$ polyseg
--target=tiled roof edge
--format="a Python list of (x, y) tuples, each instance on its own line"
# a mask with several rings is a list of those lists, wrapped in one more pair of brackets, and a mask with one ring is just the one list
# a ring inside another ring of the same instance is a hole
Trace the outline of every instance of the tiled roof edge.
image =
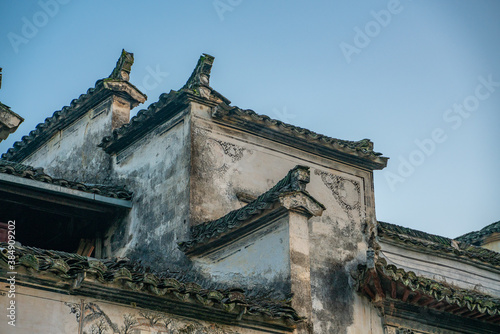
[(456, 238), (455, 239), (455, 240), (464, 242), (472, 244), (475, 244), (481, 242), (484, 237), (492, 234), (493, 233), (500, 233), (500, 221), (498, 221), (487, 226), (478, 231), (476, 231), (470, 232)]
[[(386, 259), (379, 258), (375, 264), (377, 270), (393, 280), (399, 282), (408, 287), (413, 291), (418, 291), (426, 295), (431, 296), (437, 300), (445, 300), (450, 304), (454, 304), (462, 307), (466, 306), (471, 311), (476, 310), (482, 313), (486, 313), (490, 315), (500, 315), (500, 299), (475, 291), (458, 288), (432, 279), (419, 276), (411, 271), (406, 271), (391, 264), (387, 264)], [(367, 268), (361, 268), (362, 272), (367, 270)]]
[(444, 253), (459, 257), (463, 257), (499, 268), (500, 264), (500, 253), (484, 248), (475, 246), (467, 243), (458, 241), (448, 238), (431, 234), (397, 225), (378, 221), (378, 232), (379, 238), (388, 238), (395, 241), (412, 247), (416, 247), (430, 251), (440, 253)]
[[(16, 267), (22, 266), (32, 273), (50, 272), (63, 279), (74, 280), (82, 273), (87, 277), (91, 277), (103, 284), (122, 282), (124, 288), (153, 294), (158, 296), (171, 295), (179, 298), (179, 302), (186, 302), (186, 295), (192, 296), (204, 306), (215, 304), (221, 309), (230, 312), (237, 306), (245, 307), (245, 313), (252, 316), (261, 316), (295, 322), (299, 322), (303, 320), (290, 305), (290, 300), (280, 301), (247, 297), (242, 289), (215, 290), (205, 289), (195, 282), (185, 282), (180, 278), (170, 272), (154, 273), (138, 264), (125, 259), (112, 259), (100, 260), (66, 252), (47, 250), (32, 247), (16, 246), (14, 250)], [(0, 243), (0, 267), (6, 268), (9, 255), (7, 251), (8, 243)]]
[(199, 224), (191, 227), (191, 238), (190, 240), (179, 243), (179, 247), (182, 251), (187, 252), (198, 245), (238, 227), (244, 221), (260, 213), (264, 210), (269, 208), (271, 204), (278, 200), (280, 194), (290, 191), (305, 191), (305, 186), (309, 181), (309, 167), (299, 165), (290, 170), (284, 178), (280, 180), (277, 184), (270, 189), (259, 196), (254, 200), (241, 208), (230, 212), (226, 215), (215, 220)]
[(3, 173), (33, 180), (56, 185), (67, 188), (112, 198), (128, 200), (132, 200), (133, 193), (127, 190), (123, 187), (106, 185), (93, 185), (70, 181), (63, 179), (52, 178), (52, 177), (43, 172), (43, 169), (4, 160), (0, 159), (0, 173)]
[[(109, 153), (113, 152), (123, 145), (129, 144), (131, 142), (148, 130), (160, 124), (160, 123), (151, 124), (146, 130), (146, 126), (149, 122), (161, 119), (165, 116), (165, 120), (173, 116), (184, 107), (186, 106), (182, 93), (172, 90), (170, 92), (161, 94), (157, 102), (152, 103), (145, 109), (141, 109), (129, 122), (114, 130), (113, 131), (111, 136), (104, 137), (98, 146), (100, 147)], [(170, 108), (172, 109), (172, 112), (159, 115), (158, 112)]]
[[(126, 83), (136, 89), (138, 89), (127, 81), (133, 62), (133, 54), (123, 50), (112, 73), (108, 78), (97, 80), (93, 88), (89, 88), (85, 94), (81, 94), (77, 99), (73, 99), (69, 106), (65, 106), (61, 110), (55, 111), (51, 117), (47, 117), (43, 123), (39, 123), (28, 135), (23, 136), (21, 140), (14, 143), (12, 148), (9, 148), (6, 152), (2, 154), (1, 158), (7, 160), (19, 162), (35, 150), (58, 131), (67, 126), (87, 112), (87, 108), (78, 108), (86, 104), (91, 103), (90, 108), (94, 106), (92, 103), (93, 99), (96, 95), (105, 92), (110, 93), (105, 84), (106, 81), (114, 81)], [(145, 99), (147, 96), (141, 93)], [(24, 154), (23, 151), (30, 151)], [(94, 101), (97, 103), (101, 101)]]
[(215, 119), (230, 121), (236, 117), (242, 118), (265, 125), (276, 132), (281, 134), (285, 133), (291, 136), (299, 138), (319, 144), (328, 148), (359, 159), (370, 161), (370, 167), (374, 169), (381, 169), (385, 167), (389, 158), (382, 156), (382, 153), (373, 151), (373, 142), (369, 139), (364, 139), (357, 141), (342, 140), (313, 132), (313, 131), (286, 123), (279, 120), (273, 119), (266, 115), (258, 114), (254, 111), (250, 109), (242, 109), (236, 106), (231, 106), (224, 103), (220, 103), (212, 114)]

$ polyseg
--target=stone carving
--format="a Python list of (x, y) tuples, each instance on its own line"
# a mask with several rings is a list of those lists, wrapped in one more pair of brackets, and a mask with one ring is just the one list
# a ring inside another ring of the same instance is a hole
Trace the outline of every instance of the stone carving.
[(280, 201), (282, 205), (286, 208), (290, 210), (295, 210), (299, 209), (306, 210), (310, 215), (315, 216), (320, 216), (325, 209), (322, 205), (311, 198), (299, 192), (294, 193), (290, 193), (280, 197)]
[(396, 334), (419, 334), (410, 329), (404, 328), (399, 328), (396, 330)]
[(134, 58), (133, 53), (126, 52), (125, 50), (122, 50), (121, 56), (118, 60), (116, 65), (109, 77), (109, 79), (113, 79), (120, 80), (129, 81), (129, 77), (131, 70), (131, 68), (134, 62)]
[[(244, 152), (248, 150), (231, 143), (212, 138), (206, 137), (201, 147), (203, 160), (209, 162), (210, 171), (224, 174), (231, 169), (234, 164), (242, 159), (244, 155)], [(250, 155), (253, 152), (249, 151)]]
[(224, 154), (230, 157), (233, 163), (238, 161), (242, 159), (245, 149), (236, 145), (226, 142), (219, 140), (213, 140), (217, 142), (222, 147)]
[[(201, 334), (237, 334), (239, 333), (214, 324), (203, 324), (197, 321), (183, 319), (160, 312), (146, 310), (140, 311), (135, 315), (128, 313), (123, 315), (123, 320), (121, 326), (116, 325), (100, 307), (94, 303), (83, 303), (84, 307), (84, 317), (82, 321), (83, 334), (106, 334), (110, 333), (125, 334), (147, 333), (170, 334), (178, 333)], [(66, 302), (65, 305), (70, 307), (70, 312), (75, 314), (77, 322), (80, 324), (81, 310), (81, 303), (70, 303)]]
[(315, 174), (320, 176), (324, 184), (330, 191), (339, 204), (348, 216), (350, 220), (353, 220), (353, 211), (357, 211), (361, 216), (361, 188), (359, 182), (326, 172), (315, 170)]
[(117, 325), (113, 323), (109, 317), (103, 312), (97, 304), (93, 303), (83, 303), (83, 313), (81, 310), (81, 304), (77, 303), (71, 303), (65, 302), (66, 306), (70, 307), (70, 313), (74, 313), (76, 317), (76, 321), (80, 324), (80, 317), (84, 316), (81, 323), (84, 328), (87, 324), (93, 323), (90, 329), (92, 334), (97, 333), (106, 333), (109, 328), (113, 329), (113, 333), (120, 333)]

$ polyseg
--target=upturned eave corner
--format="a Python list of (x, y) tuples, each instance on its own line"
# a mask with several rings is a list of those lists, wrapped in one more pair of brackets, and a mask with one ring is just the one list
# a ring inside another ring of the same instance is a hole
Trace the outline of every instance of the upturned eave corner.
[(121, 54), (111, 74), (107, 78), (103, 79), (103, 84), (106, 89), (127, 94), (131, 100), (131, 108), (133, 108), (147, 100), (147, 96), (143, 93), (135, 86), (129, 82), (130, 78), (131, 69), (134, 62), (134, 57), (133, 53), (127, 52), (123, 48)]
[[(428, 309), (450, 314), (450, 316), (459, 316), (467, 318), (473, 321), (480, 317), (482, 322), (494, 324), (498, 322), (500, 313), (500, 300), (475, 290), (464, 289), (426, 277), (420, 276), (411, 271), (407, 271), (392, 264), (388, 264), (385, 258), (368, 257), (367, 265), (359, 265), (356, 279), (358, 292), (370, 299), (375, 306), (380, 307), (396, 302), (420, 309)], [(398, 308), (397, 304), (389, 307), (398, 314)]]
[(20, 125), (24, 120), (21, 116), (14, 112), (6, 105), (0, 102), (0, 141), (7, 139), (8, 136), (16, 131)]

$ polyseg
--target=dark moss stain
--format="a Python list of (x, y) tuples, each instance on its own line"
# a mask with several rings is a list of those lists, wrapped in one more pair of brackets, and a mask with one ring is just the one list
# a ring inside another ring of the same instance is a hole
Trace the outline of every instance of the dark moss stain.
[[(333, 263), (326, 269), (317, 270), (312, 273), (312, 290), (313, 298), (319, 300), (323, 306), (323, 310), (315, 310), (319, 323), (315, 325), (315, 333), (329, 333), (332, 328), (336, 329), (336, 333), (344, 333), (348, 327), (353, 323), (354, 301), (352, 288), (349, 283), (349, 278), (348, 274), (344, 269), (342, 264), (338, 263)], [(317, 325), (321, 328), (316, 328)]]

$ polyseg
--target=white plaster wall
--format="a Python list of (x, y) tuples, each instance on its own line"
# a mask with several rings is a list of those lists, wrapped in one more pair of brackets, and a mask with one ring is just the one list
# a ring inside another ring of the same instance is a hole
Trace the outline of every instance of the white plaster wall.
[(353, 324), (348, 327), (346, 333), (349, 334), (384, 334), (384, 328), (383, 330), (382, 320), (379, 315), (379, 311), (374, 308), (372, 304), (368, 299), (363, 297), (356, 294), (354, 297), (354, 317), (356, 320)]
[(500, 240), (496, 240), (498, 241), (494, 241), (483, 244), (482, 247), (486, 248), (493, 251), (500, 252)]
[(288, 217), (286, 216), (257, 231), (205, 257), (195, 259), (196, 264), (204, 274), (217, 282), (225, 283), (230, 286), (242, 287), (249, 290), (260, 289), (264, 287), (271, 289), (278, 285), (278, 288), (289, 288), (289, 286), (284, 287), (282, 284), (289, 281), (290, 273), (290, 261)]
[(43, 167), (46, 173), (53, 177), (64, 178), (73, 181), (92, 183), (102, 183), (109, 177), (110, 161), (110, 157), (101, 149), (97, 146), (101, 141), (104, 136), (110, 135), (112, 131), (111, 116), (113, 108), (113, 98), (109, 97), (94, 108), (90, 109), (87, 113), (70, 125), (57, 133), (41, 147), (22, 162), (35, 167)]

